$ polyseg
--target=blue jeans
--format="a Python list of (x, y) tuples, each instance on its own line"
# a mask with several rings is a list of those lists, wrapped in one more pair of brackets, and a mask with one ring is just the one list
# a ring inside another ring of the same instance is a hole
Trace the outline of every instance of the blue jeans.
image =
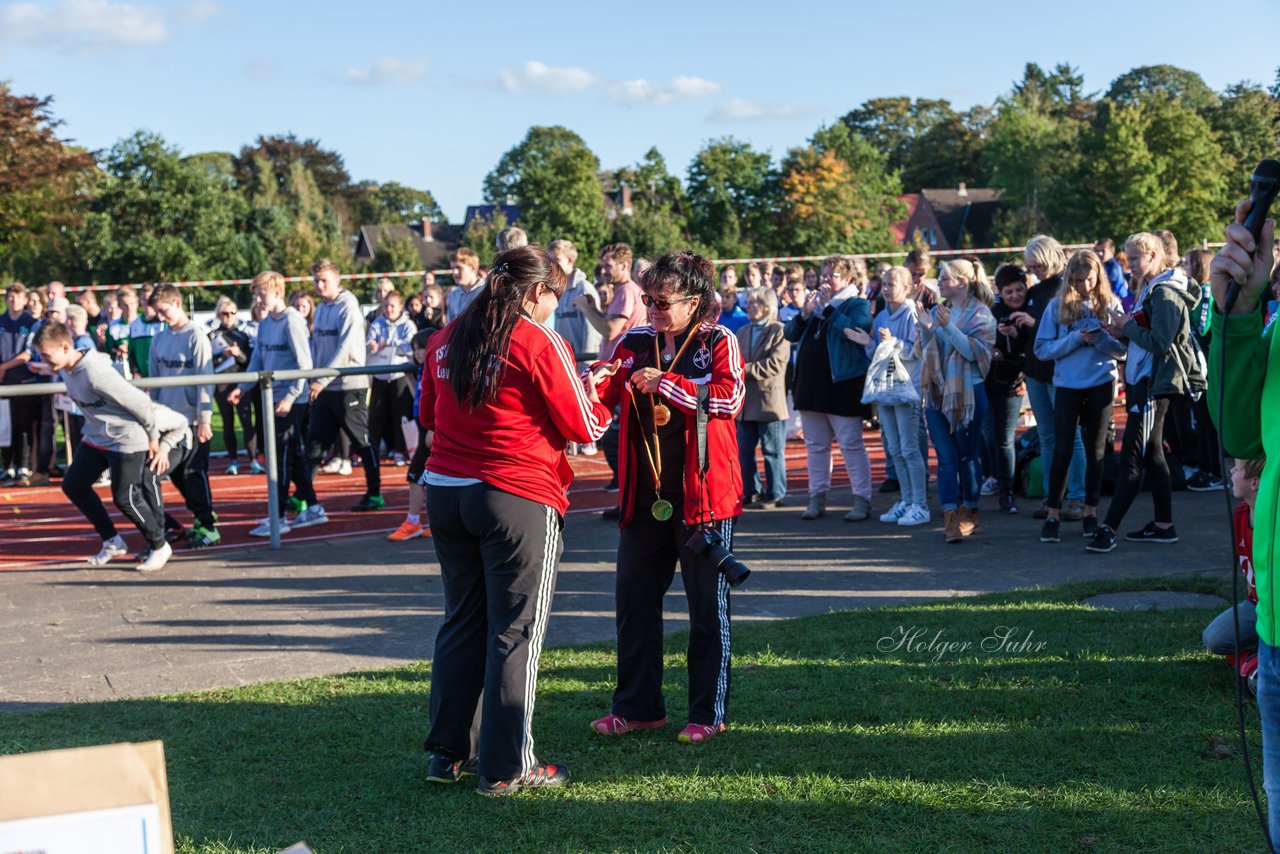
[(1021, 406), (1021, 396), (1008, 394), (1008, 386), (994, 386), (993, 393), (988, 393), (989, 413), (984, 429), (984, 439), (988, 441), (992, 458), (992, 473), (998, 480), (1001, 494), (1011, 493), (1013, 488), (1013, 475), (1015, 468), (1015, 434)]
[(935, 409), (926, 408), (925, 413), (930, 435), (937, 457), (937, 485), (939, 501), (944, 511), (957, 509), (961, 501), (969, 508), (979, 508), (981, 481), (980, 449), (982, 442), (983, 424), (987, 416), (988, 400), (982, 383), (974, 385), (974, 415), (967, 425), (954, 430), (947, 416)]
[[(738, 448), (744, 495), (744, 500), (749, 499), (753, 493), (762, 495), (765, 499), (782, 499), (787, 491), (785, 454), (786, 434), (786, 420), (764, 422), (750, 421), (739, 421), (737, 425)], [(755, 454), (757, 444), (761, 446), (765, 476), (768, 488), (766, 492), (759, 476)]]
[[(1045, 494), (1049, 495), (1049, 474), (1056, 444), (1054, 426), (1054, 388), (1052, 384), (1026, 377), (1025, 381), (1030, 404), (1036, 420), (1043, 474), (1043, 487)], [(1081, 433), (1077, 427), (1074, 438), (1074, 447), (1067, 478), (1066, 499), (1074, 501), (1083, 501), (1085, 497), (1085, 468), (1084, 449)]]
[[(926, 423), (921, 405), (918, 432), (918, 445), (927, 473), (928, 465), (929, 443)], [(887, 440), (883, 426), (881, 427), (882, 445), (886, 450), (885, 463), (885, 479), (901, 481), (894, 461), (887, 451)]]
[(1257, 702), (1261, 721), (1264, 786), (1268, 804), (1268, 820), (1272, 841), (1280, 841), (1280, 655), (1275, 648), (1264, 642), (1258, 642), (1258, 689)]

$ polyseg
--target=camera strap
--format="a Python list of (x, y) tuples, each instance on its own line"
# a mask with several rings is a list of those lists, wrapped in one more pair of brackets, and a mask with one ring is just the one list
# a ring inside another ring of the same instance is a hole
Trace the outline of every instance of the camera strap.
[(700, 477), (704, 479), (709, 467), (709, 459), (707, 445), (708, 425), (709, 391), (705, 384), (698, 384), (697, 390), (696, 434), (697, 452), (697, 461)]

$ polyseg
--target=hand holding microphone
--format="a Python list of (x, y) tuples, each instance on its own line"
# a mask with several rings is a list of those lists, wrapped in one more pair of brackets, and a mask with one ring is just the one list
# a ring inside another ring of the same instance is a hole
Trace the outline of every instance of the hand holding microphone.
[(1243, 314), (1254, 310), (1268, 284), (1273, 265), (1274, 221), (1268, 218), (1270, 207), (1280, 189), (1280, 162), (1268, 159), (1259, 164), (1252, 177), (1250, 198), (1237, 206), (1235, 220), (1226, 230), (1226, 243), (1211, 263), (1211, 286), (1215, 304), (1226, 314)]

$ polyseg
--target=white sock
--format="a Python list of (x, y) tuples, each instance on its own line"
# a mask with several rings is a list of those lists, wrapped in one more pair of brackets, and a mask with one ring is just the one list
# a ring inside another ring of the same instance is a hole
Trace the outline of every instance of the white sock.
[(405, 521), (412, 525), (420, 525), (420, 514), (406, 514)]

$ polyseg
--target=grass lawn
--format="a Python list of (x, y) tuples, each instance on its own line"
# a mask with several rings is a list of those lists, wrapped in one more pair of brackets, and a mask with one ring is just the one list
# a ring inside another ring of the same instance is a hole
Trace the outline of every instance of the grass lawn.
[[(470, 785), (436, 786), (423, 782), (429, 665), (152, 699), (90, 704), (4, 717), (0, 753), (157, 738), (165, 741), (175, 829), (181, 852), (271, 852), (304, 838), (319, 852), (499, 851), (873, 851), (1263, 851), (1237, 754), (1231, 676), (1226, 664), (1198, 647), (1211, 610), (1123, 613), (1085, 609), (1077, 599), (1098, 592), (1145, 587), (1220, 592), (1208, 579), (1096, 583), (919, 606), (854, 611), (735, 627), (735, 669), (729, 731), (705, 746), (680, 746), (673, 738), (684, 721), (683, 634), (669, 639), (667, 686), (672, 726), (614, 741), (589, 733), (588, 721), (608, 710), (614, 657), (607, 644), (550, 650), (543, 655), (536, 729), (539, 756), (568, 764), (577, 782), (569, 788), (494, 801), (475, 795)], [(923, 629), (916, 640), (974, 644), (951, 652), (889, 650), (900, 629)], [(981, 652), (979, 644), (1003, 626), (1017, 629), (1009, 641), (1031, 639), (1021, 651)], [(1256, 713), (1248, 703), (1252, 758), (1260, 756)]]

